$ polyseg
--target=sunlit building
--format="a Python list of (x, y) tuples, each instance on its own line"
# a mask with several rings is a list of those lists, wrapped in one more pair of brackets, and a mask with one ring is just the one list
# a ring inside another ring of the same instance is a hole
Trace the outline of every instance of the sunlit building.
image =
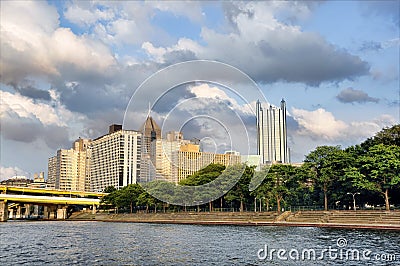
[(178, 182), (184, 179), (205, 167), (210, 164), (221, 164), (225, 166), (235, 165), (241, 163), (241, 155), (237, 152), (228, 152), (224, 154), (219, 154), (207, 152), (200, 152), (200, 145), (196, 144), (189, 143), (182, 146), (179, 151), (175, 152), (175, 156), (173, 156), (172, 167), (173, 168), (172, 173), (178, 175), (173, 177), (173, 179), (178, 181)]
[(257, 154), (261, 156), (261, 164), (276, 163), (289, 163), (290, 161), (289, 150), (287, 144), (287, 135), (286, 112), (286, 102), (282, 99), (280, 107), (275, 107), (271, 105), (267, 105), (258, 101), (256, 105), (257, 125)]
[(73, 143), (73, 147), (70, 149), (59, 149), (56, 156), (49, 158), (48, 163), (48, 182), (47, 180), (48, 187), (63, 190), (83, 191), (88, 189), (86, 185), (89, 174), (88, 167), (89, 160), (88, 157), (88, 152), (89, 144), (91, 140), (87, 139), (82, 139), (80, 138)]
[(113, 186), (118, 189), (128, 185), (136, 183), (140, 174), (141, 157), (142, 137), (141, 132), (132, 130), (124, 130), (121, 125), (111, 125), (108, 134), (93, 140), (91, 144), (90, 175), (91, 191), (102, 191), (109, 186)]
[(152, 176), (149, 181), (155, 180), (164, 180), (176, 183), (178, 182), (177, 176), (177, 172), (173, 166), (173, 161), (176, 161), (177, 152), (179, 151), (182, 145), (188, 144), (191, 142), (188, 140), (184, 140), (181, 132), (171, 131), (166, 134), (166, 139), (156, 139), (151, 142), (151, 151), (150, 155), (152, 166), (155, 170), (155, 175)]

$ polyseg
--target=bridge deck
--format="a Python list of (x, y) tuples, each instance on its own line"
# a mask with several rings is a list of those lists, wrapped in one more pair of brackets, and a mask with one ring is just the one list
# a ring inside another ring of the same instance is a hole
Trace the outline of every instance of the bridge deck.
[(0, 185), (0, 189), (1, 193), (6, 193), (11, 192), (17, 194), (17, 193), (26, 194), (24, 193), (31, 194), (41, 194), (62, 195), (75, 196), (86, 197), (95, 197), (99, 198), (108, 194), (108, 193), (93, 192), (83, 191), (76, 191), (58, 190), (54, 189), (34, 188), (26, 187), (10, 186)]
[(33, 204), (37, 203), (52, 204), (57, 204), (74, 205), (72, 204), (81, 205), (100, 205), (100, 199), (88, 198), (80, 198), (64, 197), (54, 196), (56, 197), (46, 196), (23, 195), (7, 194), (0, 194), (0, 201), (15, 202), (31, 203)]

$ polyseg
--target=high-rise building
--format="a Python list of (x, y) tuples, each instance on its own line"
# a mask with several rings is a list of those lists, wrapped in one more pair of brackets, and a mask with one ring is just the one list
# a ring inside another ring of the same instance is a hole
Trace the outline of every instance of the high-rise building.
[(148, 116), (145, 122), (140, 129), (141, 134), (142, 132), (143, 140), (141, 154), (140, 178), (139, 182), (148, 182), (155, 179), (157, 174), (153, 163), (151, 157), (151, 143), (156, 140), (161, 139), (161, 130), (155, 121), (151, 116)]
[(225, 166), (237, 164), (241, 162), (241, 158), (239, 153), (234, 151), (229, 151), (224, 154), (219, 154), (204, 152), (200, 151), (200, 144), (198, 139), (184, 140), (182, 132), (171, 131), (166, 134), (165, 139), (156, 139), (151, 142), (151, 150), (150, 154), (151, 162), (154, 172), (152, 172), (148, 181), (161, 180), (177, 183), (189, 175), (191, 175), (212, 163), (225, 165)]
[(223, 154), (219, 154), (207, 152), (200, 152), (200, 145), (191, 143), (180, 146), (179, 151), (173, 153), (172, 160), (172, 175), (178, 175), (172, 178), (178, 182), (184, 179), (205, 167), (211, 164), (221, 164), (225, 166), (229, 166), (241, 163), (241, 157), (239, 153), (234, 151), (230, 151)]
[(100, 137), (92, 141), (91, 146), (90, 171), (91, 187), (91, 191), (102, 191), (109, 186), (113, 186), (118, 189), (131, 184), (137, 183), (140, 173), (141, 152), (142, 144), (142, 135), (140, 132), (132, 130), (123, 130), (121, 125), (112, 125), (109, 130), (109, 134)]
[(57, 189), (64, 190), (83, 191), (89, 188), (85, 185), (88, 183), (87, 178), (89, 178), (88, 154), (89, 144), (91, 140), (87, 139), (82, 139), (80, 138), (73, 143), (73, 147), (70, 149), (59, 149), (56, 156), (49, 158), (48, 163), (48, 186)]
[(151, 151), (151, 142), (156, 139), (161, 139), (161, 130), (160, 128), (155, 121), (151, 116), (148, 116), (145, 122), (140, 129), (143, 135), (143, 150), (142, 152), (146, 153), (150, 153)]
[(175, 169), (171, 163), (175, 160), (176, 154), (180, 149), (182, 145), (188, 144), (191, 142), (188, 140), (184, 140), (182, 132), (171, 131), (166, 134), (166, 139), (156, 139), (151, 142), (151, 151), (150, 156), (152, 165), (155, 169), (155, 175), (151, 177), (149, 181), (151, 181), (155, 179), (160, 180), (164, 180), (176, 183), (178, 184), (177, 173), (173, 172)]
[(286, 104), (283, 98), (280, 107), (275, 107), (271, 105), (267, 105), (258, 101), (256, 105), (257, 125), (257, 154), (261, 156), (261, 164), (276, 163), (290, 163), (289, 152), (287, 144), (287, 135), (286, 112)]

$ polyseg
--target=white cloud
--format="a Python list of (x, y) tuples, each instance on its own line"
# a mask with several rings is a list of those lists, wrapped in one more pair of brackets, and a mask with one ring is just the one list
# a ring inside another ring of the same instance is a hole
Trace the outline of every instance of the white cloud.
[(316, 137), (323, 138), (329, 140), (335, 139), (341, 137), (343, 131), (347, 129), (348, 126), (342, 121), (336, 119), (333, 114), (321, 108), (313, 111), (309, 111), (300, 109), (292, 108), (292, 113), (295, 120), (299, 123), (300, 129), (299, 133), (305, 135), (310, 134)]
[[(315, 86), (325, 81), (340, 81), (368, 74), (369, 67), (368, 63), (344, 50), (329, 43), (320, 34), (304, 31), (298, 26), (283, 23), (277, 19), (275, 12), (283, 9), (278, 5), (275, 9), (275, 3), (256, 2), (234, 4), (237, 9), (230, 18), (236, 29), (230, 32), (222, 32), (211, 28), (203, 27), (200, 34), (201, 42), (196, 42), (183, 37), (174, 45), (149, 49), (144, 48), (149, 55), (155, 55), (159, 62), (164, 62), (174, 52), (191, 51), (198, 59), (213, 59), (228, 63), (245, 70), (253, 78), (262, 82), (275, 82), (281, 80), (291, 82), (300, 82)], [(163, 53), (164, 60), (159, 59)]]
[(307, 136), (313, 139), (318, 139), (330, 142), (341, 142), (347, 144), (355, 144), (366, 139), (366, 138), (371, 137), (377, 132), (381, 130), (384, 127), (390, 126), (394, 125), (396, 120), (391, 115), (385, 114), (373, 119), (370, 121), (353, 121), (347, 123), (338, 119), (330, 112), (322, 108), (312, 111), (303, 110), (303, 109), (292, 108), (293, 117), (299, 125), (299, 129), (296, 133), (303, 136)]
[(53, 101), (49, 104), (42, 102), (35, 101), (32, 99), (22, 96), (18, 94), (13, 94), (8, 92), (0, 91), (1, 105), (1, 119), (7, 119), (7, 117), (10, 113), (14, 113), (18, 115), (18, 117), (24, 118), (28, 118), (32, 120), (38, 120), (44, 125), (67, 126), (68, 122), (74, 119), (83, 119), (84, 116), (75, 114), (68, 110), (64, 106), (60, 104), (58, 94), (54, 90), (50, 90), (50, 95)]
[(54, 90), (50, 90), (49, 93), (51, 98), (51, 102), (35, 100), (21, 95), (17, 93), (13, 94), (8, 92), (0, 91), (0, 95), (1, 111), (0, 115), (2, 130), (2, 137), (6, 139), (29, 143), (33, 142), (38, 139), (42, 139), (50, 148), (59, 147), (81, 135), (81, 131), (88, 122), (88, 118), (84, 115), (72, 112), (60, 103), (59, 94)]
[[(227, 93), (223, 90), (222, 89), (215, 86), (211, 86), (207, 83), (203, 83), (203, 84), (195, 86), (191, 86), (190, 88), (190, 92), (192, 92), (196, 97), (212, 99), (217, 102), (219, 101), (223, 101), (227, 103), (227, 106), (233, 110), (238, 111), (244, 114), (250, 115), (253, 114), (252, 109), (251, 103), (249, 103), (239, 104), (236, 99), (233, 98), (227, 95)], [(209, 100), (205, 100), (205, 103), (210, 103)], [(254, 102), (253, 101), (255, 107), (255, 100)]]
[(109, 48), (100, 42), (96, 42), (86, 35), (78, 36), (73, 33), (70, 29), (64, 28), (58, 28), (58, 14), (56, 9), (42, 1), (25, 2), (13, 1), (2, 2), (1, 17), (1, 41), (2, 60), (0, 61), (1, 77), (2, 81), (6, 83), (17, 82), (29, 76), (60, 76), (65, 68), (71, 67), (81, 71), (95, 72), (104, 73), (107, 68), (115, 64), (115, 60), (111, 54)]
[(17, 167), (8, 167), (0, 166), (0, 181), (6, 180), (15, 176), (24, 176), (28, 178), (29, 177), (29, 173)]
[[(68, 7), (64, 13), (65, 18), (74, 23), (81, 26), (88, 26), (100, 20), (109, 20), (113, 19), (115, 15), (113, 10), (109, 8), (102, 10), (96, 8), (92, 2), (89, 8), (84, 8), (78, 5), (79, 1), (76, 3), (72, 4)], [(82, 4), (87, 4), (86, 2)]]

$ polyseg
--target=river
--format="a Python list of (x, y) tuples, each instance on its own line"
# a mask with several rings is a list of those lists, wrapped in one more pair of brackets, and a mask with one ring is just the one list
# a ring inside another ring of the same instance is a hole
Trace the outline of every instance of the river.
[(0, 265), (170, 265), (400, 265), (400, 231), (358, 230), (302, 227), (248, 226), (218, 226), (151, 224), (98, 222), (70, 221), (11, 221), (0, 224)]

